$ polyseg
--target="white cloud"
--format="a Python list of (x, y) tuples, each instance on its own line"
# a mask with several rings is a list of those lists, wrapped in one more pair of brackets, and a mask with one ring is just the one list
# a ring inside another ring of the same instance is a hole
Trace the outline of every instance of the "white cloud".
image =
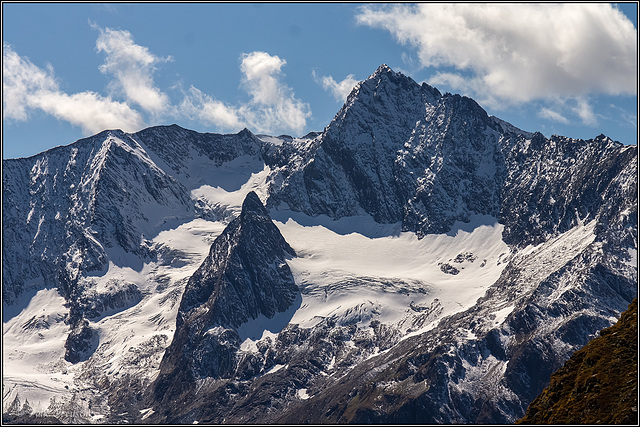
[(8, 119), (27, 120), (28, 116), (29, 100), (29, 94), (38, 91), (48, 91), (57, 90), (57, 85), (53, 77), (51, 68), (46, 72), (33, 64), (27, 59), (23, 59), (13, 50), (11, 46), (3, 42), (3, 92), (2, 96), (3, 102), (3, 117)]
[(84, 134), (94, 134), (106, 129), (118, 128), (126, 132), (135, 132), (144, 127), (144, 122), (140, 113), (130, 108), (127, 104), (114, 101), (109, 97), (104, 97), (96, 93), (87, 91), (69, 95), (59, 91), (53, 92), (42, 92), (32, 98), (31, 104), (56, 117), (82, 127)]
[[(7, 44), (3, 44), (3, 115), (5, 119), (27, 120), (30, 109), (39, 109), (51, 115), (81, 127), (85, 134), (95, 133), (108, 128), (119, 128), (129, 132), (137, 131), (145, 125), (141, 111), (156, 117), (160, 114), (176, 117), (186, 117), (218, 126), (226, 130), (238, 130), (244, 126), (260, 132), (302, 131), (311, 114), (309, 105), (297, 99), (292, 89), (284, 83), (282, 69), (286, 61), (265, 52), (254, 52), (242, 55), (241, 69), (242, 75), (242, 86), (250, 96), (250, 100), (244, 104), (230, 105), (215, 99), (192, 86), (184, 95), (182, 102), (177, 106), (172, 106), (167, 95), (155, 87), (152, 76), (155, 64), (165, 60), (154, 55), (145, 47), (135, 44), (129, 31), (116, 31), (108, 29), (101, 31), (96, 43), (97, 52), (106, 52), (106, 59), (100, 70), (115, 77), (110, 84), (113, 94), (124, 95), (124, 102), (119, 102), (91, 91), (69, 94), (61, 92), (55, 79), (52, 67), (44, 70), (31, 63), (28, 59), (22, 58)], [(136, 103), (143, 109), (139, 112), (131, 106)]]
[(243, 83), (252, 97), (251, 102), (239, 108), (240, 113), (250, 125), (260, 132), (270, 132), (281, 128), (301, 132), (306, 124), (306, 119), (311, 116), (310, 106), (297, 99), (292, 89), (282, 82), (282, 75), (281, 69), (287, 62), (277, 56), (272, 56), (265, 52), (256, 51), (242, 55), (241, 70), (243, 74)]
[(104, 97), (96, 93), (87, 91), (70, 95), (60, 91), (50, 65), (46, 71), (38, 67), (25, 58), (20, 57), (9, 44), (3, 43), (3, 118), (27, 121), (29, 109), (39, 109), (57, 118), (82, 127), (84, 133), (89, 134), (98, 132), (108, 128), (119, 128), (126, 131), (137, 131), (145, 124), (140, 113), (130, 108), (127, 104), (114, 101), (109, 97)]
[(154, 71), (154, 64), (171, 60), (170, 57), (160, 58), (149, 52), (148, 48), (134, 43), (131, 33), (125, 30), (114, 30), (107, 28), (104, 30), (100, 29), (100, 34), (96, 42), (96, 51), (106, 53), (106, 59), (104, 64), (99, 67), (104, 74), (112, 74), (116, 79), (111, 84), (112, 89), (123, 94), (129, 100), (136, 103), (146, 110), (155, 113), (160, 112), (168, 108), (170, 104), (168, 96), (155, 86), (152, 75)]
[(287, 62), (277, 56), (272, 56), (265, 52), (252, 52), (243, 54), (240, 68), (242, 73), (242, 86), (251, 97), (249, 102), (236, 106), (232, 106), (214, 99), (192, 86), (181, 103), (181, 109), (190, 117), (228, 129), (237, 129), (242, 126), (246, 126), (255, 131), (268, 133), (285, 131), (301, 132), (306, 124), (306, 120), (311, 114), (309, 105), (297, 99), (292, 89), (282, 82), (282, 75), (281, 69)]
[(324, 89), (330, 91), (334, 97), (338, 102), (344, 102), (355, 86), (359, 81), (354, 78), (354, 74), (349, 74), (346, 78), (339, 82), (338, 82), (331, 76), (317, 76), (315, 69), (312, 73), (314, 80), (322, 85)]
[(544, 107), (538, 112), (539, 117), (550, 120), (558, 122), (564, 124), (568, 124), (569, 120), (561, 114), (548, 108)]
[(243, 75), (243, 81), (248, 91), (252, 96), (255, 103), (267, 105), (276, 105), (288, 96), (289, 89), (280, 82), (281, 69), (287, 62), (281, 59), (277, 56), (272, 56), (265, 52), (250, 52), (252, 53), (242, 55), (242, 60), (240, 68)]
[(580, 118), (583, 124), (590, 126), (594, 126), (598, 124), (597, 116), (594, 112), (590, 104), (586, 100), (582, 98), (577, 98), (577, 106), (573, 110)]
[(425, 3), (417, 5), (398, 4), (392, 5), (368, 5), (361, 8), (357, 16), (358, 23), (388, 30), (402, 43), (416, 48), (423, 67), (449, 66), (461, 71), (436, 74), (431, 83), (445, 82), (454, 88), (469, 91), (479, 99), (503, 105), (553, 97), (558, 95), (577, 98), (592, 93), (621, 94), (637, 94), (637, 31), (629, 20), (613, 6), (605, 3), (489, 4), (466, 3), (434, 4)]
[(216, 125), (226, 129), (232, 129), (237, 130), (243, 127), (244, 125), (240, 118), (237, 110), (224, 104), (222, 101), (215, 100), (195, 87), (191, 86), (188, 92), (185, 96), (180, 106), (180, 110), (191, 119), (196, 119), (206, 123)]

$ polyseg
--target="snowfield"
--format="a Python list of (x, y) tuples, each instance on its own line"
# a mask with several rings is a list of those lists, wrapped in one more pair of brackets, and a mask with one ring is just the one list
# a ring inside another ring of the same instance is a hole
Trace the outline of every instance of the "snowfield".
[[(271, 211), (275, 223), (299, 257), (288, 260), (303, 299), (287, 311), (268, 319), (263, 316), (240, 327), (238, 331), (245, 341), (240, 349), (248, 351), (255, 350), (255, 341), (277, 334), (290, 322), (305, 328), (313, 327), (324, 318), (332, 318), (341, 323), (355, 323), (363, 329), (374, 320), (395, 326), (407, 333), (417, 331), (411, 328), (413, 316), (435, 303), (439, 306), (438, 319), (470, 307), (499, 276), (510, 254), (509, 248), (501, 240), (502, 226), (489, 216), (475, 216), (471, 223), (457, 223), (448, 234), (429, 235), (419, 241), (414, 233), (400, 231), (400, 224), (378, 224), (368, 215), (331, 220), (326, 217), (310, 217), (294, 211)], [(143, 299), (133, 306), (107, 311), (90, 321), (90, 326), (98, 331), (99, 340), (92, 358), (75, 366), (64, 360), (64, 343), (69, 330), (63, 320), (67, 311), (62, 297), (54, 290), (40, 291), (20, 313), (3, 324), (4, 358), (4, 409), (8, 408), (17, 395), (38, 411), (45, 411), (54, 396), (59, 400), (76, 389), (74, 377), (86, 371), (105, 372), (113, 379), (128, 373), (136, 373), (154, 379), (164, 349), (172, 340), (179, 301), (186, 282), (207, 255), (211, 244), (227, 225), (223, 222), (196, 219), (158, 233), (151, 241), (159, 254), (157, 261), (149, 263), (123, 251), (113, 252), (120, 265), (110, 262), (106, 274), (84, 278), (93, 281), (96, 291), (104, 291), (109, 285), (132, 283), (143, 293)], [(192, 191), (192, 195), (226, 212), (239, 213), (243, 199), (250, 190), (259, 190), (270, 170), (263, 168), (235, 191), (227, 191), (220, 187), (202, 186)], [(48, 321), (48, 327), (25, 329), (24, 325), (34, 318)], [(454, 266), (460, 273), (448, 274), (440, 267), (445, 264)], [(460, 257), (461, 246), (469, 253), (468, 258)]]
[[(416, 312), (409, 307), (427, 307), (437, 300), (442, 307), (441, 317), (469, 308), (500, 275), (510, 251), (501, 239), (502, 227), (492, 218), (481, 216), (473, 218), (472, 224), (456, 224), (449, 234), (429, 235), (420, 240), (412, 232), (399, 232), (400, 224), (384, 225), (377, 224), (369, 216), (342, 218), (335, 227), (332, 221), (324, 221), (325, 225), (304, 226), (291, 219), (284, 223), (276, 222), (285, 238), (296, 251), (298, 257), (288, 261), (303, 296), (302, 306), (290, 321), (304, 327), (313, 327), (321, 318), (330, 317), (346, 321), (354, 308), (361, 310), (359, 327), (366, 326), (373, 320), (407, 329), (411, 323), (406, 319)], [(456, 267), (458, 274), (446, 274), (441, 267), (445, 263)], [(340, 234), (331, 229), (359, 229), (365, 233)], [(469, 259), (457, 258), (461, 255), (460, 247), (470, 254)], [(388, 235), (377, 237), (367, 237), (367, 235)]]

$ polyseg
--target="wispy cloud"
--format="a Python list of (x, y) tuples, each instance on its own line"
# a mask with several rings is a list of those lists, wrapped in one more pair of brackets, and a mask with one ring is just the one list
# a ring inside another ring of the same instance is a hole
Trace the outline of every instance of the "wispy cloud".
[(28, 116), (28, 109), (31, 108), (30, 102), (35, 93), (44, 92), (56, 91), (58, 87), (53, 76), (53, 72), (50, 66), (46, 71), (32, 64), (28, 59), (20, 57), (9, 44), (3, 42), (3, 94), (2, 98), (3, 102), (3, 117), (8, 119), (27, 120)]
[(338, 82), (331, 76), (318, 76), (314, 69), (312, 72), (313, 77), (316, 82), (321, 84), (324, 89), (330, 92), (338, 102), (344, 102), (347, 97), (359, 81), (355, 79), (354, 74), (350, 74), (340, 82)]
[(582, 98), (578, 98), (576, 107), (573, 108), (574, 113), (576, 113), (580, 118), (583, 124), (589, 126), (594, 126), (598, 124), (597, 114), (594, 112), (592, 107), (586, 99)]
[(181, 102), (180, 111), (190, 119), (200, 121), (212, 125), (219, 126), (224, 129), (229, 129), (236, 130), (240, 129), (245, 125), (236, 109), (226, 105), (222, 102), (214, 99), (193, 86), (191, 86)]
[[(457, 90), (463, 90), (482, 101), (491, 103), (495, 106), (526, 102), (560, 95), (577, 99), (591, 93), (620, 94), (637, 94), (637, 31), (629, 20), (611, 4), (600, 3), (588, 4), (495, 4), (453, 3), (449, 4), (389, 5), (368, 5), (361, 8), (357, 16), (358, 23), (372, 27), (386, 29), (402, 43), (416, 48), (423, 67), (452, 67), (458, 71), (435, 74), (432, 83), (445, 82)], [(590, 120), (588, 110), (581, 110), (583, 120)]]
[(296, 98), (292, 89), (283, 82), (282, 67), (286, 64), (285, 60), (267, 53), (257, 51), (243, 54), (240, 69), (242, 73), (241, 85), (251, 97), (249, 102), (237, 105), (229, 105), (215, 99), (192, 86), (186, 94), (181, 104), (183, 111), (191, 117), (195, 117), (202, 121), (229, 129), (236, 129), (241, 126), (247, 126), (258, 132), (270, 132), (287, 130), (301, 132), (306, 124), (306, 120), (312, 115), (309, 105)]
[(45, 71), (32, 63), (26, 58), (20, 57), (9, 44), (3, 43), (3, 118), (24, 121), (28, 119), (30, 110), (39, 109), (59, 119), (67, 121), (82, 128), (85, 134), (95, 133), (108, 128), (120, 128), (126, 131), (135, 131), (143, 127), (144, 122), (140, 113), (132, 109), (125, 103), (118, 102), (93, 92), (87, 91), (69, 95), (60, 90), (51, 65)]
[(539, 117), (557, 122), (564, 124), (568, 124), (569, 120), (561, 114), (548, 108), (544, 107), (542, 108), (541, 108), (538, 114)]
[(151, 54), (148, 48), (134, 43), (131, 33), (125, 30), (113, 30), (109, 28), (103, 29), (99, 28), (100, 34), (96, 42), (96, 48), (98, 52), (104, 52), (106, 56), (105, 63), (99, 67), (102, 73), (114, 75), (115, 79), (109, 84), (112, 90), (138, 105), (147, 111), (157, 113), (167, 109), (170, 104), (169, 97), (154, 85), (153, 74), (156, 63), (170, 61), (171, 57), (161, 58)]

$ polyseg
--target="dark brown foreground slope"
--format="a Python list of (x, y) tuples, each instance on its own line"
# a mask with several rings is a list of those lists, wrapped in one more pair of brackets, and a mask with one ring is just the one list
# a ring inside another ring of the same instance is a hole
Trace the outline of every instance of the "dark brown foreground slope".
[(637, 366), (638, 314), (636, 297), (616, 324), (601, 331), (600, 335), (574, 354), (561, 368), (552, 375), (549, 386), (530, 405), (524, 418), (516, 423), (521, 424), (638, 424), (637, 404), (638, 400), (638, 373)]

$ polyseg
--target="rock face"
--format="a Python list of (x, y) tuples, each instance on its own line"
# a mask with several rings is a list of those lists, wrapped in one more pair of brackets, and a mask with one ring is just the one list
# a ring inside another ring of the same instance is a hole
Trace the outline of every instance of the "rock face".
[(241, 212), (214, 241), (209, 254), (200, 267), (189, 279), (180, 303), (173, 342), (168, 347), (160, 367), (160, 375), (155, 385), (155, 394), (163, 400), (173, 399), (175, 394), (195, 385), (195, 380), (202, 378), (226, 378), (232, 376), (236, 371), (235, 358), (241, 341), (236, 329), (248, 321), (260, 317), (273, 318), (275, 314), (285, 311), (293, 304), (299, 292), (285, 259), (295, 256), (295, 252), (286, 242), (270, 218), (256, 193), (250, 191), (243, 203)]
[[(174, 125), (147, 129), (135, 134), (127, 134), (118, 130), (106, 131), (68, 146), (58, 147), (30, 158), (3, 160), (3, 212), (4, 244), (12, 247), (12, 251), (3, 251), (3, 303), (11, 304), (22, 294), (53, 286), (65, 297), (69, 306), (68, 324), (74, 332), (67, 344), (67, 361), (85, 360), (91, 353), (93, 334), (86, 324), (86, 318), (97, 317), (97, 307), (126, 306), (125, 300), (141, 300), (138, 290), (113, 288), (130, 284), (114, 284), (110, 292), (114, 295), (96, 293), (91, 282), (83, 279), (86, 275), (98, 275), (106, 271), (110, 260), (118, 266), (129, 267), (130, 258), (152, 259), (157, 256), (150, 247), (150, 239), (166, 226), (167, 220), (182, 221), (197, 216), (198, 206), (190, 199), (190, 187), (201, 178), (190, 179), (189, 170), (198, 169), (193, 165), (203, 158), (215, 165), (242, 155), (254, 155), (260, 152), (260, 141), (246, 130), (234, 135), (199, 134)], [(180, 146), (173, 142), (180, 137)]]
[(550, 384), (531, 404), (527, 410), (526, 416), (517, 422), (523, 424), (638, 424), (638, 378), (637, 355), (638, 323), (637, 297), (614, 326), (601, 330), (599, 336), (571, 356), (560, 369), (551, 376)]
[[(472, 213), (497, 216), (500, 206), (500, 191), (505, 172), (504, 160), (499, 145), (500, 128), (475, 101), (458, 95), (444, 94), (426, 84), (419, 85), (411, 79), (382, 65), (366, 80), (355, 86), (343, 107), (326, 129), (307, 146), (295, 147), (299, 155), (274, 174), (269, 206), (285, 205), (294, 210), (314, 216), (324, 214), (336, 219), (365, 212), (381, 223), (402, 222), (404, 230), (424, 234), (446, 232), (456, 220), (468, 222)], [(285, 157), (290, 153), (284, 148), (280, 157)], [(272, 159), (273, 166), (283, 163)]]
[[(513, 423), (548, 384), (550, 375), (602, 329), (611, 325), (637, 294), (637, 147), (620, 144), (602, 135), (588, 141), (526, 132), (487, 114), (474, 100), (419, 84), (383, 65), (353, 90), (343, 107), (324, 131), (300, 138), (256, 136), (246, 129), (234, 135), (201, 134), (172, 125), (149, 128), (134, 134), (111, 130), (29, 158), (3, 161), (3, 307), (9, 308), (6, 338), (23, 343), (21, 333), (38, 342), (66, 342), (59, 360), (47, 359), (42, 372), (62, 365), (93, 393), (85, 414), (77, 409), (86, 394), (64, 402), (52, 401), (48, 415), (75, 422), (94, 421), (95, 410), (109, 422), (188, 423), (322, 423)], [(331, 259), (315, 245), (283, 238), (309, 225), (312, 238), (331, 240), (335, 252), (347, 238), (381, 247), (390, 242), (405, 242), (406, 256), (420, 261), (416, 270), (434, 272), (432, 277), (387, 273), (369, 263), (354, 273), (343, 264), (310, 275), (302, 261)], [(465, 236), (488, 227), (495, 231), (495, 242), (481, 241), (500, 248), (491, 261), (484, 258)], [(369, 236), (357, 221), (375, 219), (377, 230), (397, 230)], [(440, 249), (459, 236), (464, 243), (445, 258)], [(480, 288), (464, 306), (450, 296)], [(385, 306), (403, 303), (393, 317), (382, 316)], [(325, 305), (339, 300), (339, 309), (324, 311)], [(432, 238), (438, 243), (426, 250), (420, 244)], [(349, 289), (357, 297), (342, 299)], [(19, 401), (12, 391), (6, 399)]]

